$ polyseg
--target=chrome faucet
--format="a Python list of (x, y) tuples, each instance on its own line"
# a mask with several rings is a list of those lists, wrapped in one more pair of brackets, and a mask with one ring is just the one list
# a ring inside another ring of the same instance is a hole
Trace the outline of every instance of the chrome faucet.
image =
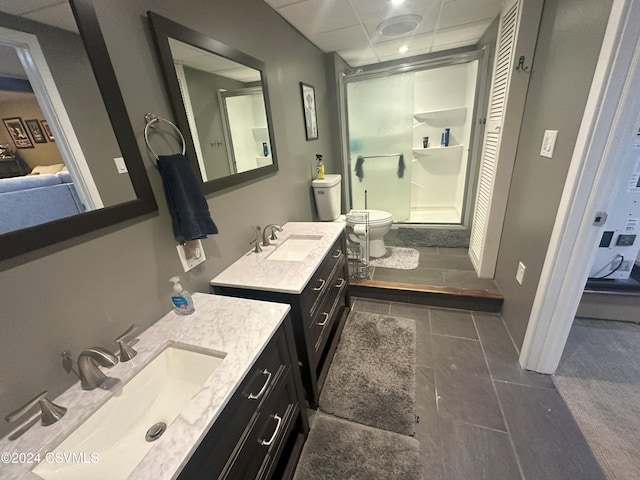
[[(277, 240), (276, 229), (279, 233), (283, 231), (282, 227), (276, 224), (270, 224), (264, 228), (262, 237), (263, 239), (262, 246), (267, 246), (271, 245), (269, 240)], [(271, 230), (271, 234), (270, 238), (266, 238), (270, 229)]]
[(100, 347), (92, 347), (81, 352), (78, 357), (78, 367), (82, 389), (87, 390), (92, 390), (98, 387), (104, 383), (107, 377), (98, 367), (99, 364), (104, 367), (110, 368), (118, 364), (118, 358), (110, 352)]

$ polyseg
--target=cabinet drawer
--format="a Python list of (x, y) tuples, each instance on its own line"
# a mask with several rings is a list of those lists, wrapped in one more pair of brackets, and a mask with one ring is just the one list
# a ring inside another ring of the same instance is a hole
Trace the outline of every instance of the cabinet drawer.
[(313, 316), (319, 306), (322, 295), (329, 287), (329, 278), (336, 265), (345, 255), (343, 248), (342, 235), (332, 246), (324, 260), (311, 278), (309, 282), (301, 294), (301, 306), (303, 314), (307, 313)]
[(341, 299), (344, 291), (347, 287), (347, 281), (345, 277), (345, 261), (343, 257), (340, 262), (329, 283), (329, 290), (324, 298), (320, 307), (312, 318), (308, 327), (310, 335), (311, 343), (314, 348), (314, 356), (316, 365), (328, 334), (331, 330), (340, 309)]
[(280, 455), (284, 444), (295, 424), (295, 419), (299, 411), (293, 376), (291, 370), (287, 368), (284, 381), (279, 384), (277, 390), (273, 392), (258, 413), (251, 420), (248, 431), (241, 442), (240, 447), (222, 478), (239, 480), (268, 478)]
[(236, 448), (238, 443), (252, 418), (261, 406), (269, 402), (272, 394), (283, 383), (285, 375), (290, 369), (286, 340), (281, 328), (267, 346), (230, 400), (218, 419), (208, 433), (178, 478), (188, 480), (206, 478), (218, 478)]

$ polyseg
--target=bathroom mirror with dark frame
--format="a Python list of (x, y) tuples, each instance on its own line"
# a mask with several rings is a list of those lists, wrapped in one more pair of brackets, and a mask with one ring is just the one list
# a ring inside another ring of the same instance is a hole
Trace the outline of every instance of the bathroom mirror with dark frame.
[(187, 155), (196, 173), (200, 174), (204, 193), (211, 193), (255, 179), (278, 171), (278, 167), (264, 63), (225, 44), (150, 11), (148, 17), (158, 52), (161, 67), (175, 118), (180, 129), (185, 134)]
[[(22, 228), (6, 229), (0, 236), (0, 261), (85, 234), (156, 211), (157, 207), (137, 142), (125, 107), (94, 8), (91, 0), (69, 0), (69, 5), (54, 1), (44, 7), (71, 9), (76, 26), (69, 15), (66, 35), (76, 41), (78, 33), (85, 50), (95, 80), (94, 89), (104, 103), (104, 126), (112, 129), (115, 155), (123, 157), (128, 175), (120, 175), (124, 188), (115, 188), (117, 194), (124, 190), (123, 194), (101, 202), (106, 196), (101, 192), (97, 192), (98, 203), (70, 216)], [(72, 106), (65, 100), (62, 105), (54, 100), (40, 107), (46, 119), (56, 120), (56, 127), (42, 119), (42, 124), (52, 127), (54, 135), (48, 136), (48, 144), (56, 144), (70, 174), (74, 173), (73, 167), (67, 164), (66, 158), (73, 159), (74, 141), (86, 156), (94, 142), (85, 138), (76, 138), (80, 125), (72, 126), (72, 139), (56, 137), (63, 132), (64, 117)], [(20, 6), (17, 2), (2, 9), (0, 28), (11, 30), (10, 35), (23, 35), (20, 26), (26, 24), (25, 37), (38, 37), (29, 31), (34, 22), (21, 17)], [(99, 160), (103, 171), (116, 171), (113, 158)], [(46, 44), (50, 39), (46, 34), (38, 40), (43, 46), (42, 50), (62, 50), (56, 46)], [(54, 79), (44, 78), (43, 85), (58, 82)], [(101, 135), (107, 134), (104, 130), (93, 124)], [(88, 183), (100, 181), (89, 175)], [(53, 33), (52, 27), (46, 24), (42, 27)], [(18, 41), (16, 48), (19, 57), (21, 47)], [(100, 103), (100, 99), (95, 97), (92, 102)], [(81, 191), (80, 193), (80, 204), (84, 203)], [(22, 61), (23, 65), (31, 63), (29, 57), (26, 62)], [(0, 218), (0, 222), (6, 222), (9, 218)], [(43, 148), (45, 142), (40, 142), (38, 147)], [(91, 167), (91, 174), (95, 177), (95, 170)], [(90, 118), (85, 118), (84, 122), (89, 123)], [(22, 151), (14, 153), (17, 157)]]

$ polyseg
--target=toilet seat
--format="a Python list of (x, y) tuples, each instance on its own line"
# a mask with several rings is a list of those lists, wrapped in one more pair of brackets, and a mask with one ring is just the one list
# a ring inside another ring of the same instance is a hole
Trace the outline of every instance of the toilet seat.
[[(388, 212), (379, 210), (352, 210), (351, 212), (355, 213), (362, 212), (369, 212), (369, 225), (372, 226), (391, 223), (392, 221), (392, 214)], [(350, 224), (359, 224), (364, 222), (348, 218), (345, 218), (346, 222)]]

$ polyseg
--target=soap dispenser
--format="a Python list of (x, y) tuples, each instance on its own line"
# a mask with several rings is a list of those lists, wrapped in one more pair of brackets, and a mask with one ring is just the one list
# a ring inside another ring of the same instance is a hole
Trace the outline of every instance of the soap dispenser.
[(316, 178), (317, 180), (321, 180), (325, 179), (325, 175), (324, 166), (321, 154), (316, 154), (316, 159), (317, 163), (316, 170)]
[(191, 295), (182, 287), (180, 281), (181, 281), (180, 277), (176, 276), (169, 279), (173, 284), (173, 294), (171, 297), (172, 304), (174, 305), (174, 312), (180, 315), (189, 315), (195, 312), (195, 307)]

